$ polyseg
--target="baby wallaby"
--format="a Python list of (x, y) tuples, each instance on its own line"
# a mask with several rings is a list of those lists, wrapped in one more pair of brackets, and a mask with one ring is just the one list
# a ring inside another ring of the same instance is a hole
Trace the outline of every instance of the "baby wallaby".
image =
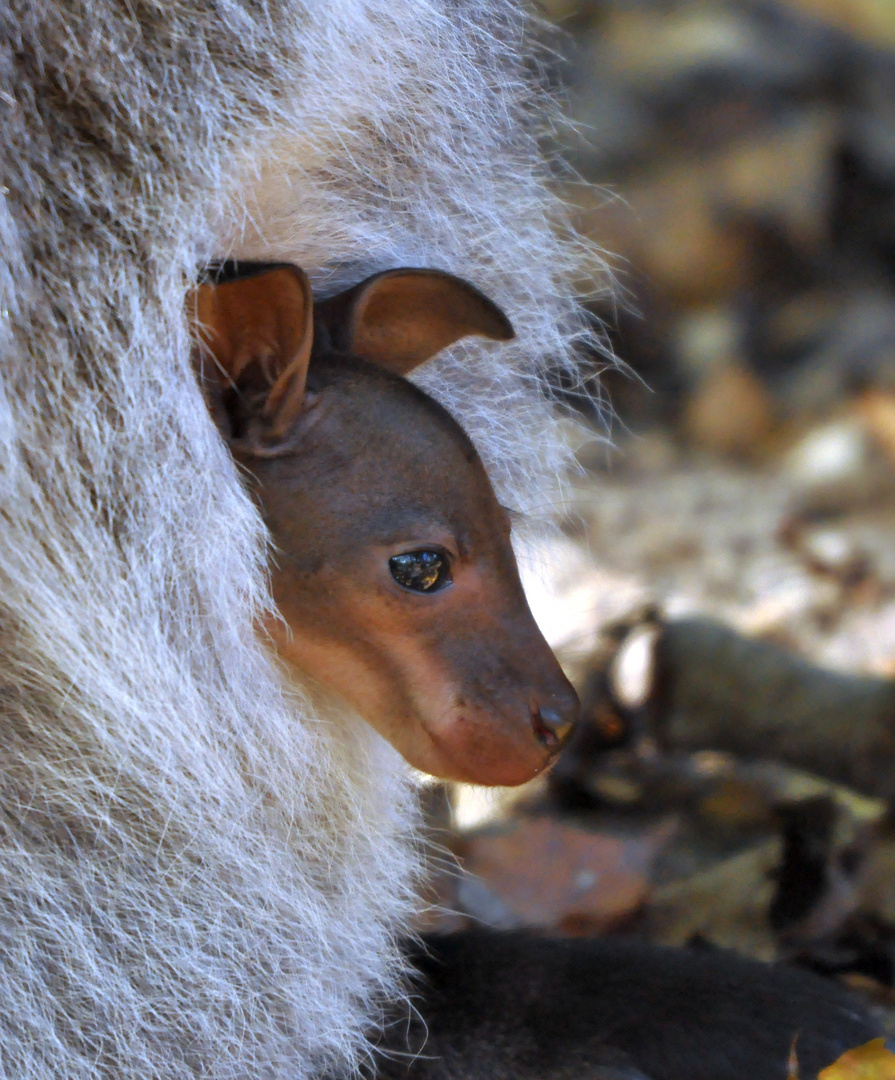
[(282, 659), (343, 697), (415, 767), (440, 777), (490, 785), (514, 785), (528, 780), (548, 766), (572, 730), (578, 711), (578, 700), (527, 608), (510, 540), (510, 521), (469, 438), (447, 411), (403, 377), (443, 348), (470, 334), (503, 341), (514, 337), (509, 320), (491, 300), (460, 278), (433, 270), (401, 269), (381, 273), (326, 301), (314, 305), (308, 279), (297, 267), (281, 265), (250, 268), (242, 276), (199, 285), (192, 299), (199, 369), (213, 417), (238, 462), (245, 466), (276, 549), (271, 588), (282, 619), (270, 619), (265, 627)]
[[(406, 268), (381, 274), (315, 306), (304, 273), (281, 265), (199, 286), (193, 298), (199, 368), (211, 412), (236, 459), (245, 466), (277, 550), (271, 579), (280, 616), (265, 626), (283, 660), (342, 695), (416, 767), (442, 777), (492, 784), (518, 784), (546, 767), (572, 729), (579, 703), (527, 609), (512, 550), (509, 520), (467, 435), (445, 410), (403, 377), (438, 350), (471, 333), (502, 341), (514, 333), (502, 311), (469, 284), (447, 274)], [(784, 1075), (792, 1038), (799, 1033), (800, 1060), (813, 1071), (877, 1032), (845, 994), (812, 977), (731, 958), (602, 941), (568, 942), (481, 931), (426, 939), (409, 950), (421, 978), (411, 1019), (402, 1002), (381, 1036), (377, 1080), (571, 1080), (776, 1080)]]

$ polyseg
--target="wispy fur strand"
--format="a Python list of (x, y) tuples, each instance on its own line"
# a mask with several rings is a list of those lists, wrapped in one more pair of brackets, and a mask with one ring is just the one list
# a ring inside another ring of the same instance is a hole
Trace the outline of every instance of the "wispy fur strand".
[(200, 399), (190, 367), (183, 298), (205, 260), (238, 257), (289, 259), (307, 268), (321, 293), (395, 264), (435, 266), (469, 278), (505, 307), (520, 334), (514, 346), (459, 348), (429, 367), (423, 379), (475, 436), (503, 491), (521, 507), (538, 505), (565, 452), (535, 379), (538, 364), (567, 365), (583, 328), (570, 294), (580, 252), (560, 235), (537, 148), (523, 15), (506, 0), (0, 0), (0, 920), (0, 1073), (3, 1077), (131, 1080), (305, 1078), (355, 1069), (379, 1002), (397, 992), (401, 968), (394, 942), (414, 904), (414, 802), (395, 754), (357, 720), (314, 707), (285, 686), (251, 628), (267, 604), (264, 531)]

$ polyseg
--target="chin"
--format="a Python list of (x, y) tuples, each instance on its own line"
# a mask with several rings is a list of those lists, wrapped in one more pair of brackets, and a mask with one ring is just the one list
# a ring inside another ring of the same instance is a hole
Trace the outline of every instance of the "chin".
[(400, 746), (395, 747), (416, 770), (439, 779), (491, 787), (514, 787), (525, 783), (544, 773), (555, 759), (549, 755), (539, 756), (535, 754), (522, 758), (517, 754), (508, 751), (505, 757), (477, 755), (466, 750), (451, 755), (443, 746), (436, 744), (424, 751), (407, 752)]

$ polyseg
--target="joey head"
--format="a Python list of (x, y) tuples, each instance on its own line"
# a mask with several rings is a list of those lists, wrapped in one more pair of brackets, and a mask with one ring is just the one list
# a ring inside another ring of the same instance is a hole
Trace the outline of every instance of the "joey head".
[(401, 269), (377, 275), (315, 306), (305, 274), (293, 266), (276, 266), (198, 286), (192, 301), (199, 367), (212, 414), (238, 462), (245, 466), (275, 546), (271, 588), (282, 619), (270, 619), (265, 627), (283, 660), (342, 696), (415, 767), (440, 777), (485, 784), (520, 784), (545, 769), (569, 735), (578, 712), (577, 698), (533, 620), (522, 589), (510, 540), (510, 521), (469, 438), (446, 410), (403, 377), (441, 349), (469, 334), (505, 341), (514, 335), (506, 316), (488, 298), (457, 277), (431, 270)]

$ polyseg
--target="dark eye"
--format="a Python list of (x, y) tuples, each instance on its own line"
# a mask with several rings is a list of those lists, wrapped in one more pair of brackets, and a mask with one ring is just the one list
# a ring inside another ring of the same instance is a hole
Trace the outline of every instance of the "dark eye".
[(389, 559), (389, 568), (393, 578), (399, 585), (408, 590), (420, 592), (431, 592), (438, 591), (451, 583), (450, 565), (447, 556), (440, 552), (431, 550), (419, 550), (398, 555)]

